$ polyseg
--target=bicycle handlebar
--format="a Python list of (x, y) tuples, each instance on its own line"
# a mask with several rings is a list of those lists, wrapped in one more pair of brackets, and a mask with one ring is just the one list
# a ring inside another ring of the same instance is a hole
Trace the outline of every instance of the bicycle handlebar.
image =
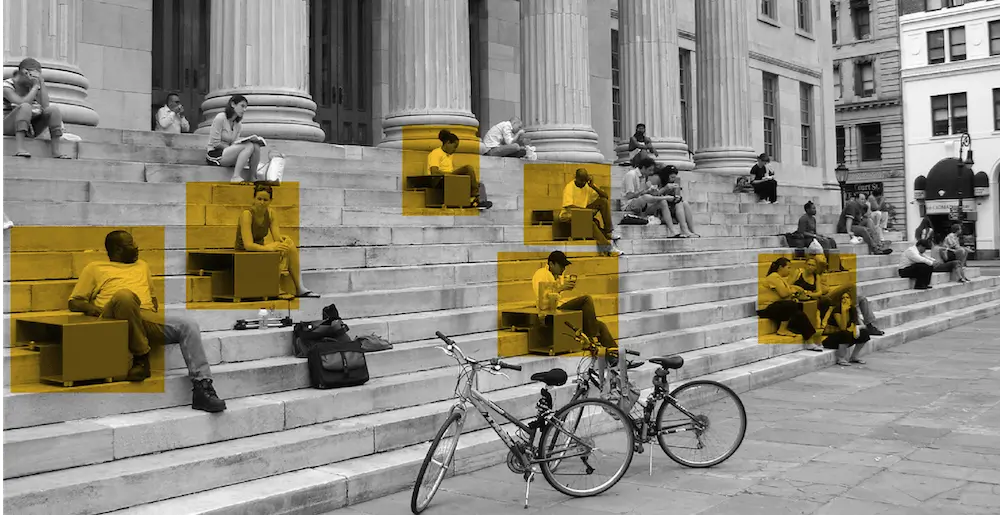
[[(576, 337), (582, 334), (582, 331), (574, 326), (573, 324), (568, 321), (564, 321), (565, 325), (571, 329)], [(624, 350), (625, 353), (629, 355), (640, 356), (640, 352), (632, 350), (626, 349), (622, 349), (619, 347), (620, 350)]]
[[(444, 350), (449, 353), (453, 353), (453, 349), (458, 351), (458, 356), (454, 356), (461, 361), (463, 358), (466, 363), (477, 364), (480, 362), (464, 355), (459, 346), (446, 335), (439, 331), (436, 331), (436, 336), (447, 344), (449, 348)], [(495, 358), (489, 361), (489, 365), (497, 369), (507, 369), (521, 372), (522, 368), (520, 365), (512, 365), (499, 360), (499, 358)]]

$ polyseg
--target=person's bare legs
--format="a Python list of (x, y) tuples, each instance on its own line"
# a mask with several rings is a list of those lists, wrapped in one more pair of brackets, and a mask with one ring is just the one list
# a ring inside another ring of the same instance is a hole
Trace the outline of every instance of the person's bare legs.
[(671, 238), (677, 235), (677, 230), (674, 226), (674, 222), (669, 209), (669, 203), (665, 200), (660, 200), (655, 204), (657, 208), (662, 224), (666, 227), (667, 233), (667, 237)]
[(856, 343), (850, 357), (849, 362), (854, 363), (865, 364), (865, 361), (860, 359), (859, 357), (863, 348), (865, 345), (865, 343)]
[(50, 135), (50, 144), (51, 152), (53, 157), (59, 157), (64, 155), (60, 151), (63, 121), (60, 109), (56, 106), (50, 104), (48, 107), (44, 108), (36, 123), (36, 134), (39, 127), (48, 127)]
[(261, 146), (257, 143), (251, 141), (251, 152), (248, 160), (249, 162), (249, 172), (251, 180), (255, 179), (261, 156)]
[(31, 105), (26, 103), (19, 105), (4, 117), (4, 136), (14, 135), (15, 139), (15, 154), (28, 154), (25, 144), (26, 136), (32, 116), (31, 111)]
[(286, 238), (285, 242), (290, 246), (290, 250), (285, 253), (287, 260), (289, 273), (295, 285), (297, 292), (297, 296), (312, 291), (306, 288), (301, 277), (300, 262), (299, 249), (293, 244), (291, 240)]
[[(250, 142), (241, 143), (243, 144), (230, 146), (225, 148), (220, 159), (220, 165), (224, 167), (233, 166), (234, 168), (232, 180), (234, 182), (245, 181), (249, 183), (250, 179), (244, 177), (244, 169), (250, 160), (255, 148), (260, 148)], [(255, 168), (251, 172), (251, 178), (256, 172)]]

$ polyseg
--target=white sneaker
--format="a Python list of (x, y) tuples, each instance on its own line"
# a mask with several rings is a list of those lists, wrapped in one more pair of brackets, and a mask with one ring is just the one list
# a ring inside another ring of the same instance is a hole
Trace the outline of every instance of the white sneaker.
[(612, 232), (611, 237), (612, 241), (616, 241), (621, 239), (621, 234), (619, 230), (615, 228)]
[(617, 257), (625, 254), (622, 250), (618, 248), (616, 244), (612, 241), (611, 248), (611, 252), (610, 250), (611, 255)]

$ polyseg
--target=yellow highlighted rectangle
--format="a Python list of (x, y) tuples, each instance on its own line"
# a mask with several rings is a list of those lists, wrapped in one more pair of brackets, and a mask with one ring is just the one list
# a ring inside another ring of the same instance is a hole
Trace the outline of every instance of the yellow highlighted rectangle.
[[(473, 182), (483, 182), (478, 139), (475, 126), (441, 125), (415, 125), (402, 128), (403, 146), (401, 173), (401, 202), (403, 216), (479, 216), (479, 209), (471, 208)], [(459, 140), (457, 146), (446, 146), (439, 136), (446, 131), (454, 134)], [(440, 174), (433, 176), (430, 170), (432, 153)], [(450, 161), (451, 170), (441, 170), (442, 166), (447, 168)]]
[[(525, 244), (534, 245), (556, 242), (569, 245), (595, 245), (593, 223), (587, 223), (595, 217), (605, 223), (600, 215), (587, 216), (582, 210), (563, 210), (564, 196), (567, 186), (575, 181), (578, 169), (586, 170), (594, 185), (601, 189), (610, 197), (612, 193), (611, 182), (611, 166), (606, 164), (540, 163), (529, 162), (524, 164), (523, 179), (524, 188), (523, 209)], [(591, 198), (598, 198), (597, 192), (588, 192), (584, 189)]]

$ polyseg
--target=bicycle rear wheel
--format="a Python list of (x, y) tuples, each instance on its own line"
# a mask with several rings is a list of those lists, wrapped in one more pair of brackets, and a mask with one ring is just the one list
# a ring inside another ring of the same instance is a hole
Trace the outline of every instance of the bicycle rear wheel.
[[(571, 402), (557, 412), (541, 437), (542, 460), (540, 464), (543, 475), (551, 486), (566, 495), (581, 497), (597, 495), (614, 486), (624, 475), (631, 463), (634, 450), (634, 432), (629, 418), (620, 408), (602, 399), (586, 398)], [(575, 478), (580, 478), (580, 484), (576, 483)]]
[(461, 430), (461, 413), (452, 412), (435, 436), (419, 470), (413, 490), (411, 501), (411, 512), (418, 515), (427, 507), (438, 490), (445, 476), (452, 465)]
[[(740, 446), (745, 435), (747, 420), (744, 406), (736, 393), (728, 387), (715, 381), (699, 380), (680, 386), (660, 406), (656, 420), (657, 437), (660, 446), (669, 457), (679, 464), (694, 468), (712, 467), (728, 459)], [(691, 416), (681, 411), (679, 407), (687, 411)]]

